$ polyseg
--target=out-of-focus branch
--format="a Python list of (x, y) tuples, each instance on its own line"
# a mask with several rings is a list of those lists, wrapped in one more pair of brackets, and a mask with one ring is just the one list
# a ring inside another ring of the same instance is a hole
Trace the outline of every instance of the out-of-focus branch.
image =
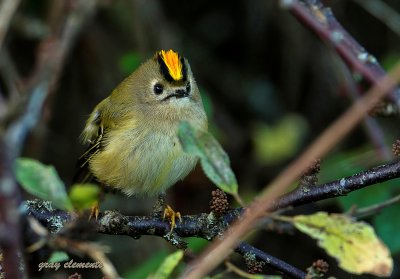
[[(20, 191), (15, 182), (13, 174), (13, 167), (14, 161), (21, 153), (26, 138), (28, 134), (35, 126), (41, 118), (41, 113), (44, 102), (49, 93), (58, 80), (64, 61), (82, 26), (94, 9), (95, 0), (80, 0), (76, 5), (69, 13), (61, 36), (52, 36), (51, 43), (46, 41), (42, 43), (48, 46), (45, 50), (43, 49), (39, 52), (38, 65), (35, 69), (31, 83), (27, 90), (28, 102), (21, 100), (19, 104), (22, 114), (11, 120), (9, 125), (5, 127), (0, 137), (0, 162), (1, 166), (0, 171), (0, 246), (2, 249), (4, 257), (4, 268), (7, 278), (22, 278), (19, 270), (20, 260), (17, 254), (23, 252), (21, 245), (21, 236), (19, 212), (18, 208), (21, 201), (21, 196)], [(2, 3), (0, 14), (0, 48), (9, 22), (19, 1), (15, 0), (7, 0)], [(9, 15), (3, 15), (4, 11), (8, 11)]]
[(398, 35), (400, 35), (400, 17), (399, 13), (383, 1), (379, 0), (353, 0), (367, 11), (389, 27), (392, 31)]
[(14, 179), (12, 167), (13, 161), (12, 153), (9, 152), (13, 146), (2, 136), (0, 136), (0, 205), (0, 245), (3, 255), (2, 269), (6, 274), (7, 278), (22, 278), (19, 268), (20, 264), (20, 259), (18, 255), (18, 252), (22, 251), (21, 238), (21, 232), (20, 228), (18, 206), (21, 200), (21, 195)]
[[(319, 0), (305, 0), (301, 2), (296, 0), (292, 1), (287, 1), (281, 0), (282, 6), (286, 8), (304, 25), (318, 36), (325, 42), (332, 46), (339, 55), (348, 66), (362, 75), (362, 77), (373, 85), (377, 83), (386, 74), (375, 57), (373, 56), (352, 37), (341, 25), (336, 19), (330, 8), (325, 7)], [(400, 104), (400, 88), (396, 87), (393, 91), (393, 94), (389, 96), (396, 106), (396, 110), (388, 104), (391, 108), (389, 111), (382, 107), (380, 111), (373, 111), (377, 114), (393, 114), (398, 115)]]
[(357, 208), (350, 213), (353, 216), (359, 219), (361, 218), (365, 218), (372, 215), (376, 214), (380, 212), (385, 208), (400, 202), (400, 195), (398, 195), (394, 197), (381, 203), (376, 204), (362, 208), (357, 209)]
[[(385, 140), (385, 136), (382, 129), (379, 124), (377, 120), (370, 116), (366, 116), (363, 121), (363, 125), (365, 130), (371, 142), (374, 146), (380, 160), (385, 161), (389, 161), (393, 159), (393, 155), (387, 147)], [(349, 69), (343, 65), (342, 70), (345, 85), (344, 85), (346, 93), (354, 103), (361, 95), (360, 89), (356, 86), (355, 81), (352, 77)]]
[(55, 34), (42, 41), (39, 47), (38, 58), (36, 67), (31, 79), (31, 87), (35, 87), (36, 84), (40, 84), (43, 80), (47, 81), (47, 90), (51, 91), (56, 84), (58, 80), (66, 58), (70, 50), (83, 26), (94, 11), (96, 0), (81, 0), (76, 2), (67, 17), (61, 33), (60, 35)]
[(10, 25), (11, 20), (20, 2), (20, 0), (3, 0), (0, 7), (0, 50), (1, 50), (3, 43), (5, 37)]

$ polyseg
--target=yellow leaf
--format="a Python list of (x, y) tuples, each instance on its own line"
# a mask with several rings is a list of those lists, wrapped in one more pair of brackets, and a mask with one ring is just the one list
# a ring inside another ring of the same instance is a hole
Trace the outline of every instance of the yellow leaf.
[(372, 227), (364, 222), (357, 222), (347, 216), (339, 214), (333, 214), (329, 215), (325, 212), (319, 212), (312, 215), (299, 215), (288, 219), (295, 227), (318, 241), (319, 246), (326, 250), (328, 254), (336, 258), (339, 262), (339, 266), (348, 272), (356, 274), (367, 273), (382, 277), (387, 277), (391, 275), (393, 268), (393, 262), (388, 249), (376, 235)]

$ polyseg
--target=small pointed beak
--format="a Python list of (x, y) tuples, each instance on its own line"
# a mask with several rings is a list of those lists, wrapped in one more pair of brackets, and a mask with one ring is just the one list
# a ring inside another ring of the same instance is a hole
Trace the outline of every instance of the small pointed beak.
[(182, 89), (179, 89), (175, 91), (175, 94), (174, 94), (177, 99), (182, 98), (190, 96), (189, 95), (187, 91)]
[(163, 99), (161, 100), (165, 101), (169, 99), (169, 98), (176, 97), (174, 98), (178, 99), (186, 97), (189, 97), (189, 93), (186, 90), (182, 89), (177, 89), (174, 93), (167, 96)]

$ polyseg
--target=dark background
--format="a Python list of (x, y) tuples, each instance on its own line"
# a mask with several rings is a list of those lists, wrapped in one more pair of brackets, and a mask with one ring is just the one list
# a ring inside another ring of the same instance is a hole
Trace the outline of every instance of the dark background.
[[(79, 141), (79, 135), (89, 114), (96, 104), (108, 95), (117, 84), (141, 63), (153, 55), (157, 50), (173, 48), (188, 58), (201, 91), (210, 123), (210, 130), (222, 144), (230, 157), (233, 169), (239, 182), (239, 191), (245, 200), (249, 201), (335, 119), (352, 103), (347, 87), (351, 73), (334, 51), (321, 41), (275, 1), (260, 0), (246, 1), (166, 1), (146, 0), (118, 1), (104, 0), (98, 2), (94, 15), (82, 29), (77, 41), (68, 56), (59, 81), (47, 102), (41, 122), (30, 136), (23, 155), (36, 158), (44, 163), (54, 165), (65, 182), (69, 184), (75, 171), (75, 162), (85, 148)], [(22, 78), (28, 78), (35, 70), (34, 66), (40, 40), (52, 32), (60, 32), (51, 28), (65, 19), (65, 5), (73, 5), (74, 1), (22, 1), (4, 43)], [(390, 149), (393, 141), (399, 136), (398, 119), (377, 119), (377, 124), (385, 136), (386, 148), (377, 149), (371, 142), (364, 127), (360, 126), (355, 130), (322, 160), (320, 183), (339, 178), (381, 163), (389, 159), (379, 155)], [(396, 31), (371, 14), (357, 1), (323, 1), (334, 13), (345, 29), (386, 67), (390, 67), (400, 56), (400, 41)], [(260, 230), (249, 238), (255, 246), (304, 270), (319, 258), (327, 260), (331, 266), (329, 274), (342, 278), (359, 278), (339, 271), (336, 262), (317, 247), (315, 240), (294, 231), (291, 235)], [(101, 241), (111, 247), (110, 257), (123, 277), (141, 278), (136, 272), (147, 268), (147, 272), (152, 271), (166, 254), (175, 250), (168, 243), (155, 237), (144, 237), (139, 240), (116, 236), (100, 236)], [(169, 203), (183, 214), (208, 213), (211, 191), (215, 188), (199, 167), (189, 177), (168, 191)], [(337, 199), (301, 207), (290, 214), (311, 213), (316, 211), (343, 212), (353, 205), (364, 206), (380, 202), (397, 193), (396, 182), (371, 187), (343, 199)], [(400, 250), (396, 218), (400, 208), (394, 206), (375, 218), (368, 219), (395, 254)], [(149, 214), (154, 199), (129, 198), (118, 194), (107, 196), (101, 210), (118, 209), (125, 214), (134, 215)], [(374, 3), (386, 3), (396, 11), (400, 10), (399, 1), (379, 1)], [(399, 278), (397, 256), (393, 278)], [(202, 246), (204, 242), (193, 240), (193, 247)], [(242, 266), (242, 260), (237, 258), (236, 263)], [(265, 269), (270, 275), (275, 271)]]

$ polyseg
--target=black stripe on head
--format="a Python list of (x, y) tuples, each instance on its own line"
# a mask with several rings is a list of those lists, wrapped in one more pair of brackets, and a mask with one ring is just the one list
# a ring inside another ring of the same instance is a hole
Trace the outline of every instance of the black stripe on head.
[(164, 77), (167, 81), (171, 82), (174, 81), (174, 80), (170, 74), (167, 66), (162, 58), (160, 53), (157, 53), (157, 60), (160, 67), (160, 72)]
[(187, 80), (187, 66), (185, 62), (185, 59), (182, 57), (180, 57), (180, 59), (182, 66), (182, 79), (185, 83)]

